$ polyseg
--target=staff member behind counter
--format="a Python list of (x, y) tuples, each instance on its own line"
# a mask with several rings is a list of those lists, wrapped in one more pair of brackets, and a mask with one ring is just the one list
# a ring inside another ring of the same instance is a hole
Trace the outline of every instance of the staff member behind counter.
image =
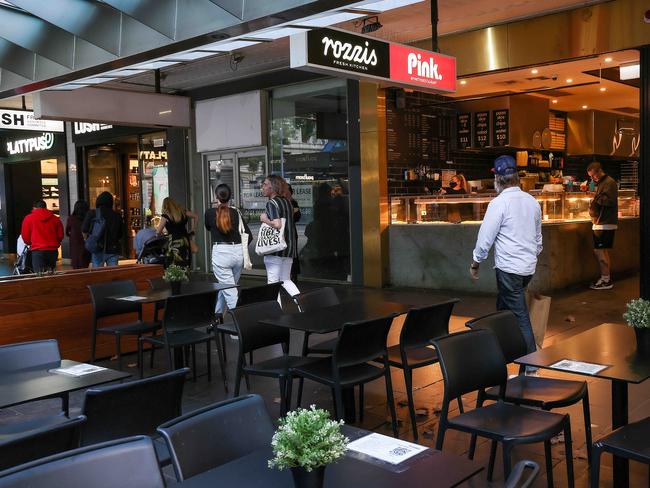
[(445, 188), (441, 188), (440, 193), (443, 194), (455, 195), (460, 194), (469, 194), (469, 186), (465, 177), (462, 173), (458, 173), (452, 177), (449, 183), (449, 186)]

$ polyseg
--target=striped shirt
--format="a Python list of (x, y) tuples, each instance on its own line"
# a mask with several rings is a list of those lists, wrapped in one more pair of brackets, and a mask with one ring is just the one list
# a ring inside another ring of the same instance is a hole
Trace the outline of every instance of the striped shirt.
[(274, 220), (282, 218), (286, 218), (284, 237), (287, 244), (287, 248), (277, 253), (271, 254), (275, 256), (297, 258), (297, 240), (296, 229), (294, 220), (293, 207), (290, 201), (280, 196), (276, 196), (268, 201), (266, 205), (266, 212), (269, 219)]

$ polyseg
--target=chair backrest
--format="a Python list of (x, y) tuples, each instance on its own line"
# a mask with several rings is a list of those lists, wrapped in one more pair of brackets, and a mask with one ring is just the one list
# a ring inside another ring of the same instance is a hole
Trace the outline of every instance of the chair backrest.
[(444, 397), (443, 406), (453, 399), (470, 392), (495, 386), (500, 386), (502, 396), (505, 392), (505, 384), (507, 380), (507, 372), (506, 363), (497, 339), (491, 331), (485, 330), (471, 330), (448, 335), (434, 340), (433, 342), (437, 350), (444, 381)]
[(130, 280), (111, 281), (110, 282), (88, 285), (93, 306), (94, 315), (95, 319), (104, 317), (129, 313), (139, 312), (140, 308), (140, 303), (124, 300), (118, 300), (110, 299), (111, 296), (129, 296), (137, 294), (137, 289), (134, 281)]
[(257, 449), (269, 446), (274, 432), (274, 427), (260, 395), (246, 395), (220, 402), (189, 413), (160, 426), (158, 430), (167, 442), (178, 481), (183, 480), (241, 457)]
[(527, 347), (522, 333), (515, 315), (510, 311), (501, 311), (468, 321), (465, 325), (473, 330), (480, 329), (484, 329), (492, 331), (498, 340), (507, 363), (513, 362), (514, 360), (527, 354)]
[(283, 314), (281, 307), (276, 300), (271, 300), (238, 307), (229, 311), (238, 331), (239, 337), (240, 352), (245, 353), (261, 348), (278, 344), (289, 344), (290, 332), (288, 328), (259, 324), (260, 319), (279, 317)]
[(293, 297), (301, 312), (306, 312), (340, 304), (340, 300), (332, 287), (324, 287), (299, 294)]
[(410, 309), (405, 319), (400, 336), (400, 344), (401, 348), (406, 349), (426, 346), (431, 344), (432, 340), (449, 334), (449, 322), (454, 305), (459, 301), (457, 298), (433, 305), (419, 308), (414, 308)]
[(135, 435), (154, 435), (159, 425), (181, 415), (182, 395), (185, 378), (190, 369), (184, 368), (175, 371), (135, 381), (90, 389), (86, 391), (82, 412), (88, 419), (82, 430), (81, 445), (89, 445)]
[(171, 333), (213, 325), (215, 321), (215, 307), (217, 296), (217, 291), (209, 291), (196, 294), (178, 295), (168, 297), (165, 302), (165, 309), (163, 317), (163, 329), (165, 333)]
[(237, 307), (265, 301), (276, 300), (280, 291), (283, 282), (272, 283), (258, 286), (243, 288), (239, 290), (237, 303)]
[(151, 439), (143, 436), (138, 436), (77, 449), (38, 460), (0, 472), (0, 488), (50, 488), (54, 487), (77, 488), (106, 488), (110, 487), (131, 488), (164, 488), (165, 486)]
[(74, 449), (79, 448), (80, 430), (85, 419), (83, 415), (64, 422), (33, 430), (21, 435), (16, 435), (5, 441), (0, 441), (0, 471), (16, 466), (38, 459)]
[(361, 364), (369, 361), (374, 360), (387, 354), (387, 339), (394, 316), (394, 315), (363, 321), (344, 324), (333, 351), (333, 364), (334, 368), (341, 368)]
[(53, 339), (35, 341), (11, 344), (0, 346), (0, 373), (9, 373), (23, 369), (34, 368), (51, 363), (56, 363), (61, 359), (57, 340)]

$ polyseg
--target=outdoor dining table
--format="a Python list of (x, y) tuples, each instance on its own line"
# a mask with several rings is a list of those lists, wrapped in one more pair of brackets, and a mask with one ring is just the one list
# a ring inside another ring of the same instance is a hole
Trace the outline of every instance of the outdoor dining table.
[[(363, 486), (378, 488), (447, 488), (457, 486), (480, 472), (483, 468), (480, 464), (460, 456), (431, 449), (426, 450), (397, 465), (377, 461), (348, 452), (343, 458), (325, 469), (324, 488), (333, 488)], [(290, 470), (269, 469), (267, 463), (273, 456), (270, 446), (254, 451), (247, 455), (178, 483), (179, 488), (210, 488), (218, 486), (244, 488), (294, 488), (294, 483)], [(343, 432), (351, 440), (358, 439), (372, 432), (344, 425)]]
[(0, 375), (0, 408), (5, 408), (29, 402), (58, 396), (65, 395), (64, 408), (67, 415), (67, 395), (71, 392), (131, 377), (130, 373), (105, 368), (99, 371), (77, 376), (53, 371), (57, 369), (68, 368), (83, 364), (78, 362), (64, 359), (59, 361)]
[[(612, 430), (628, 424), (628, 384), (638, 384), (650, 378), (650, 358), (639, 356), (636, 351), (635, 335), (632, 328), (623, 324), (605, 323), (596, 327), (559, 342), (551, 346), (517, 359), (516, 363), (524, 365), (557, 370), (563, 370), (571, 373), (591, 376), (611, 381), (612, 401)], [(600, 371), (593, 374), (558, 368), (552, 366), (565, 359), (607, 366)], [(613, 475), (615, 488), (627, 487), (629, 483), (629, 468), (627, 460), (615, 457)]]
[[(165, 288), (138, 290), (136, 295), (126, 296), (122, 295), (108, 297), (114, 300), (125, 300), (140, 303), (149, 303), (162, 302), (172, 296), (177, 296), (172, 293), (170, 286)], [(199, 294), (212, 291), (219, 291), (239, 287), (235, 284), (230, 284), (207, 282), (199, 282), (188, 282), (183, 284), (179, 295), (186, 295)]]

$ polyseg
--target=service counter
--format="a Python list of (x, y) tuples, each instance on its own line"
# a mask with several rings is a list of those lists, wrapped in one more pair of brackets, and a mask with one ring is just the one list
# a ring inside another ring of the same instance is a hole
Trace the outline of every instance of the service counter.
[[(58, 340), (62, 358), (80, 361), (89, 361), (90, 352), (92, 329), (92, 304), (87, 285), (120, 280), (134, 280), (138, 289), (149, 288), (148, 279), (163, 276), (163, 267), (159, 265), (146, 265), (134, 264), (102, 268), (65, 271), (43, 276), (31, 275), (4, 277), (0, 278), (0, 345), (36, 340), (53, 338)], [(97, 337), (97, 358), (108, 357), (115, 355), (115, 342), (113, 336), (102, 334)], [(137, 343), (133, 337), (123, 337), (122, 342), (122, 352), (128, 352), (137, 350)], [(153, 313), (153, 305), (144, 305), (144, 318), (151, 320)], [(132, 317), (126, 316), (119, 317), (119, 321), (134, 320), (138, 317), (134, 313)], [(104, 325), (111, 323), (107, 318)]]
[[(481, 268), (479, 281), (473, 281), (469, 274), (469, 267), (481, 222), (488, 204), (497, 195), (491, 194), (482, 195), (393, 197), (390, 208), (391, 218), (389, 233), (390, 282), (393, 286), (402, 286), (471, 292), (497, 293), (493, 268), (494, 264), (492, 252)], [(531, 289), (539, 292), (546, 293), (579, 284), (586, 284), (599, 276), (599, 270), (593, 252), (591, 222), (588, 218), (588, 206), (591, 195), (583, 193), (532, 193), (542, 206), (543, 221), (542, 228), (544, 250), (540, 256)], [(638, 199), (632, 191), (619, 191), (619, 222), (613, 250), (611, 252), (614, 278), (622, 273), (639, 270), (639, 234)]]

